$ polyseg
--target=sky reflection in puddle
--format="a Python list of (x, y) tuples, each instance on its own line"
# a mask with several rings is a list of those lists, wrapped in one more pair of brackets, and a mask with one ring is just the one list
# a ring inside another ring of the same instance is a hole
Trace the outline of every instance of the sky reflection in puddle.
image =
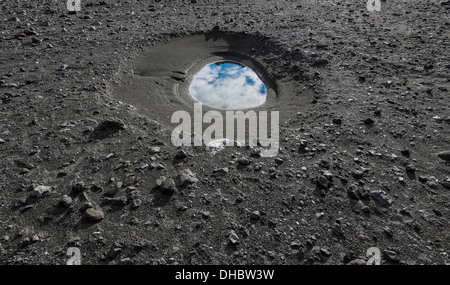
[(200, 102), (206, 105), (220, 109), (229, 110), (236, 110), (250, 108), (258, 106), (265, 102), (267, 93), (265, 85), (254, 71), (248, 67), (236, 63), (226, 62), (220, 62), (205, 66), (194, 78), (191, 84), (190, 89), (191, 95)]

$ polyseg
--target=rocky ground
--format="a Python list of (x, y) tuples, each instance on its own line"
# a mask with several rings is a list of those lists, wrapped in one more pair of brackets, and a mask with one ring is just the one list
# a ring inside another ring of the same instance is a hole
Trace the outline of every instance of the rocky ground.
[[(380, 12), (368, 12), (364, 0), (304, 1), (192, 1), (82, 0), (82, 11), (75, 14), (68, 13), (64, 1), (44, 1), (35, 4), (22, 0), (0, 2), (0, 264), (66, 264), (68, 248), (80, 248), (83, 264), (331, 264), (365, 263), (367, 248), (378, 247), (382, 254), (382, 264), (449, 264), (450, 131), (449, 74), (450, 2), (441, 0), (384, 1)], [(267, 57), (269, 75), (279, 81), (296, 80), (314, 91), (314, 98), (293, 115), (281, 117), (281, 150), (276, 158), (255, 157), (251, 148), (227, 148), (213, 156), (201, 147), (175, 148), (170, 141), (170, 127), (148, 114), (136, 113), (136, 107), (119, 101), (114, 95), (114, 85), (131, 72), (130, 66), (138, 53), (174, 38), (213, 31), (251, 36), (272, 44)]]

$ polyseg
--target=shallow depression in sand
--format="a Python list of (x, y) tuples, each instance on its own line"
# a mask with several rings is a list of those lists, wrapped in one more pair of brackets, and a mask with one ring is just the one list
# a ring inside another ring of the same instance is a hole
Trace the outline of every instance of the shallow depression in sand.
[(151, 46), (136, 54), (133, 61), (125, 62), (111, 87), (111, 96), (136, 109), (141, 114), (147, 116), (169, 128), (173, 128), (172, 115), (178, 111), (194, 112), (196, 103), (202, 102), (202, 111), (207, 112), (213, 109), (225, 116), (228, 110), (278, 111), (287, 118), (297, 117), (297, 112), (307, 109), (314, 96), (314, 92), (309, 82), (300, 80), (304, 71), (299, 69), (294, 72), (286, 68), (287, 61), (278, 52), (279, 48), (269, 40), (242, 34), (219, 32), (212, 32), (206, 34), (171, 38)]
[(206, 66), (195, 75), (190, 86), (190, 94), (197, 100), (202, 103), (211, 107), (227, 110), (232, 110), (252, 108), (263, 104), (266, 100), (267, 90), (263, 82), (255, 72), (250, 68), (239, 63), (228, 61), (216, 62)]

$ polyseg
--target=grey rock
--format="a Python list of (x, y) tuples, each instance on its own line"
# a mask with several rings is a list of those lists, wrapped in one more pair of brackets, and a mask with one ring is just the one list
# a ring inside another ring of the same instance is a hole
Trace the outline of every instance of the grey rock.
[(111, 247), (107, 255), (107, 259), (111, 260), (117, 258), (115, 257), (119, 256), (122, 251), (120, 244), (116, 243)]
[(383, 251), (383, 256), (386, 260), (391, 262), (394, 263), (399, 263), (400, 261), (400, 260), (396, 252), (388, 250), (384, 250), (386, 251)]
[(330, 257), (332, 254), (329, 250), (328, 248), (321, 248), (320, 250), (320, 254), (326, 257)]
[(63, 206), (63, 207), (67, 207), (67, 208), (71, 206), (73, 202), (72, 198), (66, 195), (65, 195), (60, 199), (59, 204)]
[(380, 59), (376, 56), (373, 56), (369, 57), (366, 61), (370, 63), (375, 62), (376, 62)]
[(62, 65), (58, 68), (58, 71), (63, 71), (67, 69), (68, 67), (68, 65), (64, 64)]
[(240, 165), (248, 165), (250, 164), (250, 160), (248, 158), (244, 157), (243, 157), (239, 159), (238, 162)]
[(324, 170), (322, 175), (329, 181), (331, 182), (333, 179), (333, 175), (330, 171), (326, 170)]
[(130, 258), (121, 258), (118, 263), (118, 265), (130, 265), (132, 263)]
[(361, 210), (365, 213), (370, 213), (370, 207), (366, 205), (363, 205), (361, 208)]
[(347, 194), (352, 198), (356, 199), (356, 200), (360, 199), (358, 186), (354, 184), (351, 184), (347, 189)]
[(305, 149), (308, 145), (308, 141), (306, 140), (300, 140), (299, 148), (301, 149)]
[(408, 148), (404, 148), (401, 152), (402, 155), (406, 157), (409, 157), (411, 153), (409, 149)]
[(367, 262), (361, 259), (355, 259), (353, 260), (352, 260), (345, 265), (367, 265)]
[(388, 206), (392, 205), (392, 198), (385, 192), (381, 190), (377, 191), (374, 191), (370, 192), (370, 196), (379, 203), (384, 206)]
[(24, 212), (33, 208), (35, 206), (33, 205), (27, 205), (21, 209), (21, 212)]
[(383, 231), (387, 234), (386, 235), (390, 236), (388, 237), (393, 237), (393, 233), (394, 234), (392, 230), (393, 229), (388, 228), (390, 227), (385, 227)]
[(342, 237), (344, 237), (344, 232), (341, 228), (340, 226), (336, 225), (337, 226), (333, 226), (332, 229), (332, 233), (337, 236)]
[(420, 182), (424, 183), (428, 182), (428, 177), (424, 176), (419, 176), (418, 179)]
[(193, 184), (198, 182), (198, 180), (189, 168), (184, 170), (180, 171), (176, 178), (175, 183), (177, 187), (183, 187), (188, 185)]
[(223, 167), (225, 168), (216, 169), (215, 168), (213, 172), (216, 173), (223, 175), (224, 175), (228, 174), (229, 170), (228, 167)]
[(19, 247), (23, 248), (26, 247), (31, 244), (31, 242), (30, 238), (26, 237), (22, 238), (19, 244)]
[(94, 207), (92, 203), (90, 202), (85, 202), (81, 205), (80, 210), (81, 211), (83, 212), (90, 208), (93, 208)]
[(31, 41), (33, 44), (37, 44), (41, 43), (42, 40), (40, 38), (34, 37), (32, 39), (31, 37)]
[(72, 191), (75, 193), (81, 193), (87, 190), (86, 186), (84, 182), (75, 182), (72, 187)]
[(374, 120), (370, 118), (366, 118), (364, 121), (365, 124), (368, 125), (372, 125), (376, 122)]
[(260, 157), (262, 156), (262, 149), (258, 148), (255, 148), (251, 150), (250, 154), (251, 156)]
[(121, 206), (125, 206), (126, 205), (128, 200), (126, 196), (122, 196), (114, 198), (105, 197), (102, 199), (102, 203), (105, 204), (109, 204)]
[(142, 204), (142, 200), (138, 199), (135, 199), (133, 200), (132, 201), (131, 207), (134, 209), (136, 209), (139, 208)]
[(16, 201), (14, 205), (15, 208), (18, 208), (23, 206), (26, 205), (26, 199), (20, 199)]
[(33, 189), (30, 194), (30, 197), (36, 198), (40, 198), (41, 197), (45, 194), (51, 191), (51, 187), (50, 186), (46, 186), (40, 185)]
[(364, 188), (359, 187), (358, 190), (358, 191), (360, 198), (365, 200), (370, 198), (370, 194), (368, 190)]
[(322, 189), (328, 189), (330, 185), (329, 181), (328, 180), (325, 176), (321, 175), (317, 178), (316, 182), (317, 186)]
[(161, 148), (159, 147), (150, 147), (149, 152), (151, 155), (156, 154), (161, 152)]
[[(174, 193), (176, 189), (176, 185), (174, 181), (174, 180), (169, 178), (162, 182), (161, 187), (164, 193), (169, 193), (167, 194)], [(185, 181), (187, 180), (181, 180), (178, 182), (184, 185), (192, 183), (196, 183), (191, 178), (190, 182)]]
[(450, 177), (446, 177), (444, 181), (441, 182), (441, 185), (446, 189), (450, 189)]
[(300, 242), (296, 241), (295, 241), (291, 243), (290, 246), (292, 249), (299, 249), (303, 246), (302, 245)]
[(184, 159), (188, 157), (188, 154), (185, 150), (181, 149), (176, 153), (175, 158), (180, 159)]
[(414, 166), (410, 164), (406, 165), (406, 170), (407, 172), (412, 174), (416, 172), (416, 170), (415, 166)]
[(326, 65), (329, 64), (329, 60), (328, 60), (324, 58), (320, 58), (318, 59), (314, 59), (313, 64), (312, 62), (312, 66), (317, 67), (321, 67)]
[(91, 138), (97, 140), (104, 139), (111, 136), (116, 133), (120, 131), (125, 129), (125, 125), (122, 120), (116, 119), (108, 119), (98, 124), (91, 134)]
[(129, 202), (136, 199), (140, 196), (140, 192), (137, 190), (134, 190), (130, 191), (130, 192), (126, 194), (127, 200)]
[(342, 119), (338, 118), (334, 118), (332, 121), (333, 124), (337, 125), (341, 125), (342, 123)]
[(83, 215), (83, 220), (87, 221), (88, 222), (99, 222), (104, 219), (104, 215), (103, 211), (99, 209), (89, 208), (88, 208)]
[(362, 179), (364, 174), (362, 171), (356, 170), (352, 172), (352, 174), (353, 178), (358, 179)]
[(325, 213), (323, 212), (319, 212), (315, 214), (315, 217), (318, 219), (320, 219), (324, 217), (325, 215)]
[(207, 219), (211, 217), (211, 216), (210, 212), (206, 211), (205, 211), (200, 214), (202, 214), (202, 218), (205, 219)]
[(450, 150), (448, 151), (444, 151), (437, 154), (437, 156), (441, 159), (446, 161), (450, 161)]
[(235, 232), (233, 231), (231, 231), (229, 236), (229, 240), (232, 245), (236, 245), (239, 244), (239, 238)]
[(40, 241), (40, 239), (39, 235), (33, 235), (33, 237), (31, 239), (31, 243), (35, 243), (39, 241)]
[(150, 170), (155, 169), (162, 170), (160, 169), (165, 169), (165, 166), (159, 163), (156, 163), (152, 162), (151, 164), (150, 162), (149, 168)]
[(255, 211), (251, 213), (250, 216), (250, 220), (259, 220), (261, 217), (261, 215), (259, 211)]

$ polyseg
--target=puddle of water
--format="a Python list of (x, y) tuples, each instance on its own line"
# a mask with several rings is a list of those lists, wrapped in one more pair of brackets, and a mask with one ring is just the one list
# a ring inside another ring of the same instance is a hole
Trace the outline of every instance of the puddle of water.
[(220, 62), (208, 65), (202, 69), (199, 73), (195, 75), (190, 87), (190, 92), (193, 97), (200, 102), (206, 105), (220, 109), (229, 110), (234, 110), (252, 108), (263, 104), (266, 100), (267, 91), (265, 85), (254, 71), (248, 67), (236, 63), (228, 62)]

